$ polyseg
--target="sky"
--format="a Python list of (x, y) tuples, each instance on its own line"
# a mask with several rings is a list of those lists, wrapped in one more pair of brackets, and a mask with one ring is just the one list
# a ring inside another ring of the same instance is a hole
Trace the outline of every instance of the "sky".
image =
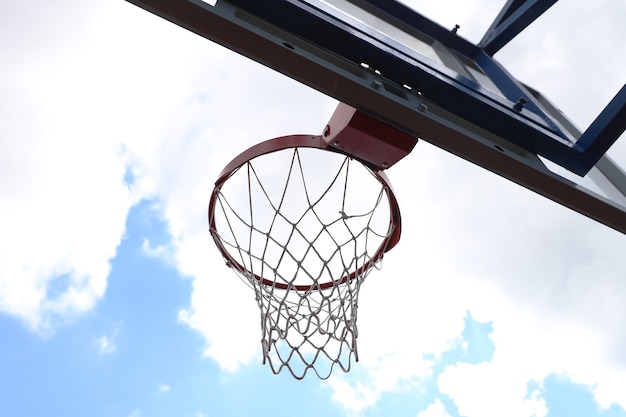
[[(387, 172), (402, 210), (403, 232), (400, 244), (386, 255), (381, 270), (373, 271), (361, 287), (359, 317), (359, 361), (349, 373), (338, 372), (324, 382), (310, 377), (298, 382), (285, 373), (275, 376), (261, 361), (259, 317), (253, 293), (224, 264), (209, 235), (205, 212), (213, 184), (225, 164), (245, 149), (265, 139), (295, 133), (320, 134), (337, 102), (123, 1), (37, 1), (0, 3), (0, 300), (0, 415), (23, 416), (199, 417), (265, 415), (463, 417), (617, 417), (626, 416), (626, 264), (623, 260), (626, 237), (420, 140), (414, 151)], [(625, 82), (626, 54), (621, 53), (626, 35), (626, 3), (611, 0), (559, 2), (495, 57), (513, 74), (546, 95), (578, 126), (585, 129)], [(459, 34), (477, 43), (505, 1), (414, 1), (405, 3), (448, 28), (460, 24)], [(622, 167), (626, 165), (626, 142), (623, 138), (608, 152)]]

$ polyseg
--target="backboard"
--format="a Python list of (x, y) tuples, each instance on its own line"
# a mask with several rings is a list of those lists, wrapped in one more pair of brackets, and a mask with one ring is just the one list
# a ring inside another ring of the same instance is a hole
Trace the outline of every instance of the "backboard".
[[(474, 44), (457, 35), (457, 28), (444, 28), (398, 1), (380, 0), (220, 0), (213, 2), (198, 0), (128, 0), (140, 7), (282, 73), (413, 136), (418, 137), (626, 234), (626, 173), (604, 154), (626, 129), (626, 86), (621, 89), (585, 132), (581, 132), (541, 93), (517, 80), (492, 56), (557, 1), (553, 0), (509, 0), (479, 43)], [(577, 175), (592, 178), (602, 190), (602, 194), (583, 187), (580, 183), (550, 170), (542, 160), (547, 160)]]

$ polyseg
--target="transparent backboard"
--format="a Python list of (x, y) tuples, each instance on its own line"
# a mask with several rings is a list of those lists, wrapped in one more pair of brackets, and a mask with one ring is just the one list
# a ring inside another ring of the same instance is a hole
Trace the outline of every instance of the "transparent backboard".
[(626, 229), (626, 174), (605, 153), (626, 128), (626, 87), (622, 88), (586, 131), (582, 133), (539, 92), (515, 79), (492, 55), (553, 4), (555, 0), (508, 1), (481, 42), (474, 44), (457, 35), (455, 28), (444, 28), (399, 2), (375, 0), (281, 0), (262, 2), (255, 0), (220, 0), (212, 4), (199, 0), (128, 0), (181, 26), (265, 65), (398, 128), (624, 233)]

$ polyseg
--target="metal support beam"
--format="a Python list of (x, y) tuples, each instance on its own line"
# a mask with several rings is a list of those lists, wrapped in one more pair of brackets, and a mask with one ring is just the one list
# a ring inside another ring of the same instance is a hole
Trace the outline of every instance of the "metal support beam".
[[(626, 207), (626, 172), (608, 156), (603, 154), (597, 162), (589, 171), (587, 175), (603, 192), (610, 199)], [(535, 98), (541, 105), (544, 108), (568, 130), (573, 137), (581, 137), (582, 133), (574, 124), (569, 121), (555, 105), (539, 92), (527, 86), (525, 86), (528, 91), (532, 93)], [(623, 94), (624, 88), (622, 89), (618, 95)]]
[(591, 168), (596, 162), (613, 144), (626, 130), (626, 83), (611, 101), (580, 137), (575, 146), (580, 149), (584, 156), (582, 158), (586, 167)]
[(478, 46), (483, 49), (486, 53), (492, 56), (559, 0), (508, 0), (503, 8), (483, 37)]

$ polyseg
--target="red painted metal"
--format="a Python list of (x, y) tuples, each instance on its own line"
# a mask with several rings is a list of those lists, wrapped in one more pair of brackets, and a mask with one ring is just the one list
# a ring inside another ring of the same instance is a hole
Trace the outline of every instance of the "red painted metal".
[(374, 118), (343, 103), (340, 103), (331, 118), (324, 132), (324, 139), (326, 143), (342, 152), (373, 165), (378, 170), (387, 169), (411, 152), (418, 140), (414, 137)]

